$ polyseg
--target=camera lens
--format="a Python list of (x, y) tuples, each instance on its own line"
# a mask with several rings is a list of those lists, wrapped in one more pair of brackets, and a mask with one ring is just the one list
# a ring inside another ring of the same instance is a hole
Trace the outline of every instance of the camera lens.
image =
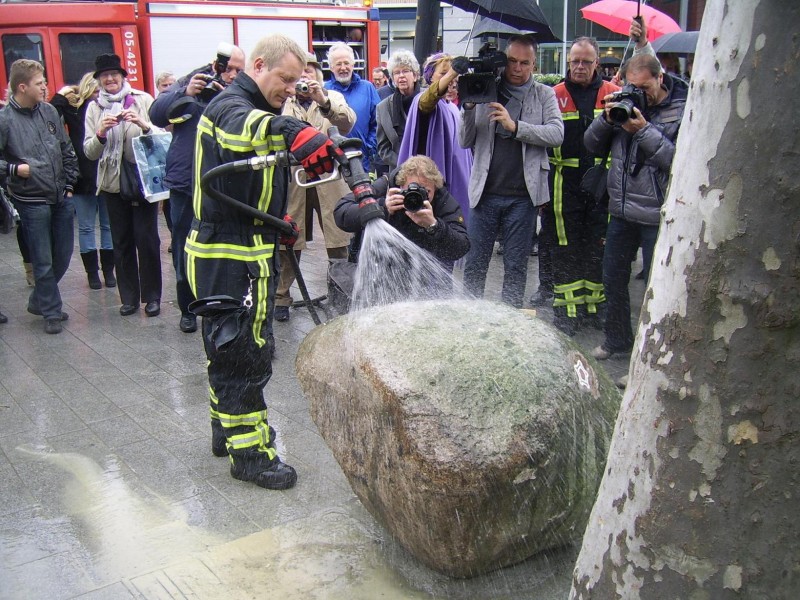
[(424, 203), (428, 198), (428, 193), (426, 188), (416, 183), (411, 183), (406, 190), (401, 192), (404, 198), (404, 209), (410, 212), (416, 212), (420, 210), (424, 207)]
[(633, 111), (634, 103), (629, 99), (623, 99), (614, 106), (609, 109), (609, 117), (613, 123), (619, 125), (623, 124), (633, 116)]
[(302, 81), (297, 83), (295, 89), (297, 94), (298, 93), (308, 93), (309, 91), (309, 87), (307, 83)]

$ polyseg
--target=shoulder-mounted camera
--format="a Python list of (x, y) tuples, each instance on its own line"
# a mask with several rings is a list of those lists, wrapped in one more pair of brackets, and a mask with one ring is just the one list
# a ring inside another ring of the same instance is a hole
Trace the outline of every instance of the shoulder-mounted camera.
[(470, 72), (459, 77), (458, 86), (459, 101), (463, 103), (485, 103), (497, 101), (497, 78), (499, 70), (506, 66), (507, 60), (505, 53), (497, 50), (495, 46), (487, 42), (480, 49), (477, 57), (468, 58)]

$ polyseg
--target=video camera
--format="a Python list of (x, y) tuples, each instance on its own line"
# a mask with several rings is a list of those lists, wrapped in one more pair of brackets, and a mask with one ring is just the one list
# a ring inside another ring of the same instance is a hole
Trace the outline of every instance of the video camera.
[(459, 102), (480, 103), (497, 102), (497, 80), (498, 70), (506, 66), (507, 60), (505, 53), (497, 50), (496, 46), (488, 42), (480, 48), (477, 57), (469, 58), (469, 68), (472, 72), (460, 76), (458, 80), (458, 86)]
[(609, 110), (609, 117), (612, 122), (617, 125), (621, 125), (634, 116), (633, 108), (636, 107), (643, 114), (647, 106), (647, 98), (643, 91), (639, 88), (630, 84), (627, 84), (618, 91), (614, 93), (608, 103), (616, 103)]
[(206, 87), (202, 90), (198, 96), (199, 100), (207, 104), (221, 91), (213, 83), (218, 83), (223, 89), (228, 84), (222, 79), (222, 75), (227, 71), (229, 62), (234, 48), (231, 44), (222, 41), (217, 48), (217, 55), (214, 64), (215, 76), (206, 78), (207, 82)]

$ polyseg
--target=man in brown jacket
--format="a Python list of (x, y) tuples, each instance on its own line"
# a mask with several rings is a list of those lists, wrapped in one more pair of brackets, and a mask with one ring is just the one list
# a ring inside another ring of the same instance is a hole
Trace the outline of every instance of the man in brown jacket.
[[(317, 212), (323, 233), (328, 257), (334, 259), (346, 259), (350, 235), (337, 227), (332, 214), (339, 200), (351, 191), (342, 178), (307, 190), (290, 182), (288, 212), (298, 225), (300, 233), (294, 247), (295, 254), (299, 262), (301, 250), (305, 248), (306, 228), (312, 228), (314, 223), (306, 223), (306, 216), (308, 207)], [(342, 94), (333, 90), (326, 90), (323, 86), (323, 76), (321, 67), (314, 55), (309, 52), (308, 63), (297, 87), (307, 86), (307, 91), (298, 91), (296, 96), (288, 99), (282, 110), (282, 114), (295, 117), (326, 133), (332, 125), (338, 127), (340, 133), (346, 135), (356, 122), (356, 114), (347, 104)], [(286, 246), (281, 246), (280, 253), (281, 272), (275, 299), (275, 320), (286, 321), (290, 318), (290, 308), (293, 301), (289, 290), (295, 279), (295, 273), (288, 259)]]

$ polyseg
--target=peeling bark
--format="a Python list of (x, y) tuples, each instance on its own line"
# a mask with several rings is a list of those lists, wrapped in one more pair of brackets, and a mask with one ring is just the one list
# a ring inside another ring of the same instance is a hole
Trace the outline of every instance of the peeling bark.
[(672, 170), (673, 174), (631, 364), (630, 381), (616, 426), (606, 469), (574, 572), (571, 598), (800, 598), (800, 524), (797, 517), (800, 488), (800, 318), (800, 178), (797, 174), (800, 141), (797, 105), (800, 94), (799, 3), (776, 0), (709, 0), (703, 21), (690, 95)]

